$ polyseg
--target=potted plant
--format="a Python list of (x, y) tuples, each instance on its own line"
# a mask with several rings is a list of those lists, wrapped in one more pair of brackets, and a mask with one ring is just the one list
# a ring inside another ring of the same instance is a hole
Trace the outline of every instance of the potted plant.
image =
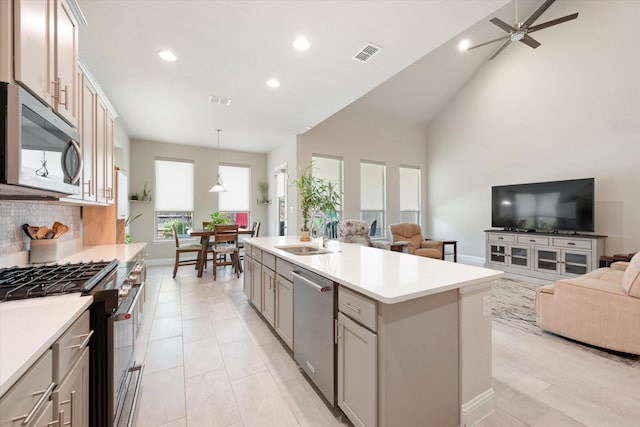
[(268, 182), (264, 181), (259, 181), (258, 184), (258, 188), (261, 194), (261, 198), (257, 201), (260, 204), (270, 204), (269, 196), (268, 191), (269, 193), (269, 186)]
[(146, 201), (150, 200), (150, 198), (151, 188), (147, 189), (147, 181), (145, 181), (145, 182), (142, 195), (142, 201)]
[(310, 234), (309, 223), (314, 212), (321, 212), (326, 216), (335, 215), (340, 202), (340, 195), (336, 190), (333, 182), (323, 180), (313, 176), (312, 172), (313, 168), (313, 163), (309, 162), (306, 166), (300, 169), (297, 179), (293, 181), (299, 191), (299, 200), (303, 221), (303, 225), (300, 231), (300, 241), (310, 241)]
[(207, 229), (212, 230), (215, 226), (216, 225), (220, 225), (229, 224), (230, 222), (230, 218), (225, 214), (223, 214), (217, 211), (214, 212), (210, 214), (211, 219), (210, 223), (207, 227)]

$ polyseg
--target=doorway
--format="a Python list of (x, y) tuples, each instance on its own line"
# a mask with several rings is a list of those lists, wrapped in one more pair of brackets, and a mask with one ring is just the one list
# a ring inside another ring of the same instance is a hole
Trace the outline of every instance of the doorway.
[(287, 165), (286, 163), (276, 168), (275, 175), (276, 203), (276, 228), (278, 236), (287, 236), (287, 187), (288, 189), (287, 180)]

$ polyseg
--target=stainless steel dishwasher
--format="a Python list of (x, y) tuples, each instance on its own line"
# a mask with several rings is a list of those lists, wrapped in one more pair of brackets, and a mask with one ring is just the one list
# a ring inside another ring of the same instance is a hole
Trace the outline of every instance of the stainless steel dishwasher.
[(294, 285), (294, 359), (325, 397), (330, 404), (335, 407), (335, 351), (334, 330), (335, 308), (335, 286), (331, 280), (307, 270), (297, 267), (292, 274)]

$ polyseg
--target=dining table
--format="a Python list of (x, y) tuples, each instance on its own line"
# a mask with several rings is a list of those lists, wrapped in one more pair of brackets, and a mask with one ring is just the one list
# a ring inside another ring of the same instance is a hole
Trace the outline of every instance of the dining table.
[[(194, 229), (189, 232), (190, 236), (195, 237), (200, 237), (200, 241), (201, 249), (198, 258), (197, 267), (198, 271), (197, 276), (202, 277), (204, 268), (206, 261), (207, 250), (209, 245), (210, 237), (214, 235), (214, 229), (208, 229), (204, 228), (202, 229)], [(246, 235), (252, 236), (252, 229), (238, 229), (239, 236)], [(243, 264), (239, 263), (240, 268), (240, 272), (242, 272), (242, 265)]]

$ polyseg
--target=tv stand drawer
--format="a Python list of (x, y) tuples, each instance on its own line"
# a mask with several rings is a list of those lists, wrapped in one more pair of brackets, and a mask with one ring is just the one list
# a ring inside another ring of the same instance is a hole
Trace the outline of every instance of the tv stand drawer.
[(513, 235), (495, 233), (492, 233), (488, 234), (488, 240), (493, 241), (508, 243), (514, 243), (515, 241), (515, 236)]
[(535, 237), (528, 235), (520, 235), (522, 236), (517, 236), (517, 239), (518, 243), (530, 244), (543, 245), (548, 246), (549, 244), (549, 238), (547, 237)]
[(592, 240), (582, 239), (558, 238), (553, 238), (553, 246), (567, 248), (592, 249)]

